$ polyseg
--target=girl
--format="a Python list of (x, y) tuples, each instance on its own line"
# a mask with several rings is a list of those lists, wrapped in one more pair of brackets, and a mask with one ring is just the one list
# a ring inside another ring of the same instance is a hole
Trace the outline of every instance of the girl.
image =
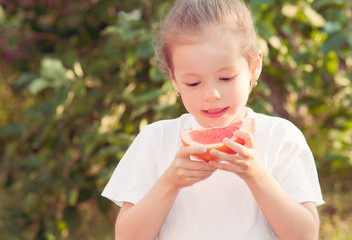
[[(163, 65), (168, 71), (176, 93), (181, 96), (183, 103), (189, 114), (185, 114), (176, 119), (160, 121), (146, 126), (135, 139), (116, 169), (102, 195), (112, 200), (121, 207), (115, 226), (117, 239), (215, 240), (220, 239), (318, 239), (319, 227), (319, 219), (316, 206), (323, 203), (313, 156), (301, 132), (291, 123), (286, 120), (253, 112), (246, 104), (252, 87), (256, 86), (262, 67), (262, 52), (257, 45), (257, 38), (251, 15), (245, 4), (238, 0), (178, 0), (165, 20), (158, 37), (159, 44), (157, 55)], [(197, 146), (183, 146), (181, 142), (180, 130), (191, 128), (223, 127), (245, 118), (252, 118), (257, 130), (254, 134), (246, 131), (239, 131), (235, 134), (246, 141), (243, 146), (225, 139), (223, 143), (239, 154), (227, 154), (212, 149), (211, 153), (217, 160), (208, 162), (191, 160), (190, 155), (203, 153), (207, 150)]]

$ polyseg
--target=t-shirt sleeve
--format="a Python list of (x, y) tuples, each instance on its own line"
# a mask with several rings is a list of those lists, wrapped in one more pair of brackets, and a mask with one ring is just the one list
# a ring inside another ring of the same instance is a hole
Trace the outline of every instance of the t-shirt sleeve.
[(135, 204), (145, 196), (157, 180), (157, 173), (156, 160), (157, 156), (155, 136), (152, 133), (150, 126), (146, 126), (137, 136), (119, 163), (102, 193), (103, 196), (109, 199), (118, 205), (121, 206), (123, 202), (130, 202)]
[(321, 192), (317, 171), (313, 155), (307, 143), (305, 138), (299, 129), (289, 122), (286, 122), (279, 127), (283, 128), (278, 133), (285, 136), (280, 138), (278, 159), (276, 168), (274, 172), (274, 176), (285, 191), (289, 194), (291, 198), (300, 203), (310, 201), (315, 202), (316, 206), (324, 204), (324, 201)]

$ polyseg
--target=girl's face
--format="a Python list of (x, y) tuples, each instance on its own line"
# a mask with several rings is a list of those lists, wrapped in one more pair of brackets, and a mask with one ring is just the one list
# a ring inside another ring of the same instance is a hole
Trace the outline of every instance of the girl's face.
[(239, 46), (233, 33), (213, 30), (213, 34), (209, 34), (210, 38), (201, 38), (204, 40), (194, 44), (178, 45), (174, 48), (172, 53), (173, 73), (170, 70), (170, 76), (175, 90), (181, 94), (183, 103), (188, 112), (194, 116), (199, 124), (205, 127), (224, 127), (235, 121), (245, 117), (245, 108), (251, 88), (251, 83), (257, 81), (261, 70), (262, 54), (260, 50), (253, 59), (250, 67), (246, 59), (241, 55)]

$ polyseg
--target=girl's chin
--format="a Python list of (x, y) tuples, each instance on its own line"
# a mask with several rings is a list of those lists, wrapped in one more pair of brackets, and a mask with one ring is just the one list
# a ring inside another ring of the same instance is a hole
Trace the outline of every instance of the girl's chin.
[(211, 118), (205, 117), (203, 116), (196, 120), (202, 126), (206, 128), (219, 127), (225, 127), (232, 124), (233, 123), (242, 119), (245, 118), (246, 114), (240, 114), (240, 116), (236, 117), (229, 117), (225, 115), (219, 118)]
[(207, 120), (201, 119), (203, 120), (197, 120), (198, 123), (202, 126), (206, 128), (221, 127), (225, 127), (229, 125), (235, 121), (230, 120), (214, 119)]

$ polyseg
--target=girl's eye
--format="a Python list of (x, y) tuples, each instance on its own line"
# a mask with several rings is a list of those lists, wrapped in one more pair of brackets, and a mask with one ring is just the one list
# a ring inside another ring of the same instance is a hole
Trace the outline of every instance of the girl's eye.
[(196, 82), (192, 83), (186, 83), (186, 86), (190, 87), (194, 87), (198, 85), (199, 83), (200, 82)]
[(219, 78), (219, 80), (224, 81), (229, 81), (233, 80), (236, 76), (231, 76), (233, 77), (225, 77)]

